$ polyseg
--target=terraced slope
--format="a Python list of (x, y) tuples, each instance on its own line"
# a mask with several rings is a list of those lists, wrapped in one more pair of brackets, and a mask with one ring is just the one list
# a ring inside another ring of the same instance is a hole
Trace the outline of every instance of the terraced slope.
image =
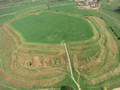
[[(66, 51), (64, 46), (64, 42), (66, 43), (66, 47), (69, 53), (69, 56), (71, 64), (73, 76), (75, 80), (79, 85), (82, 90), (100, 90), (106, 88), (110, 90), (116, 86), (119, 86), (120, 80), (120, 75), (119, 68), (120, 70), (119, 59), (119, 43), (115, 36), (110, 30), (110, 29), (106, 24), (103, 19), (93, 16), (82, 16), (77, 14), (73, 14), (61, 12), (49, 11), (54, 13), (61, 14), (59, 15), (64, 14), (65, 16), (69, 15), (73, 17), (81, 18), (81, 17), (88, 21), (91, 28), (92, 27), (93, 36), (90, 38), (83, 41), (77, 41), (71, 42), (70, 40), (66, 40), (58, 44), (53, 43), (55, 44), (31, 43), (27, 43), (23, 41), (23, 37), (17, 32), (10, 27), (9, 24), (12, 21), (14, 21), (20, 18), (26, 17), (30, 15), (34, 16), (36, 13), (37, 15), (42, 12), (40, 11), (35, 11), (37, 12), (28, 13), (23, 15), (19, 14), (14, 18), (3, 24), (0, 28), (0, 83), (0, 88), (15, 89), (20, 89), (24, 90), (29, 89), (29, 90), (38, 89), (60, 90), (60, 88), (64, 86), (68, 86), (74, 89), (74, 90), (78, 90), (78, 88), (74, 81), (72, 80), (71, 76), (70, 65), (67, 58)], [(71, 38), (73, 38), (72, 35)]]

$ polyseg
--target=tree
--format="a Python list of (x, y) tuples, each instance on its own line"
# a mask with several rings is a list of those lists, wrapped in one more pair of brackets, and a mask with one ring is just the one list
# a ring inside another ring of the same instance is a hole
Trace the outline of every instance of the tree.
[(71, 87), (67, 86), (63, 86), (62, 85), (61, 90), (73, 90)]
[(120, 37), (118, 37), (118, 40), (120, 40)]

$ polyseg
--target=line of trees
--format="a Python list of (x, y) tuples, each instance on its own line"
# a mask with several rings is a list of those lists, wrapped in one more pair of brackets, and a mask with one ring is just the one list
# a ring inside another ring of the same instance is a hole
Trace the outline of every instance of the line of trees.
[(120, 39), (120, 35), (119, 37), (111, 26), (109, 27), (113, 33), (117, 38), (119, 41)]
[(118, 6), (118, 7), (115, 11), (119, 13), (120, 13), (120, 6)]

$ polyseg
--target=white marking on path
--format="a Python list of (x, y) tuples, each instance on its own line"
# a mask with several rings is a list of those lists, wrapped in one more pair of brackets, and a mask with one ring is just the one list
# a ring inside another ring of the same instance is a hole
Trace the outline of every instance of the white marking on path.
[(72, 69), (71, 63), (69, 55), (67, 48), (66, 43), (64, 43), (65, 48), (68, 59), (70, 71), (71, 73), (71, 77), (77, 86), (78, 88), (78, 90), (81, 90), (80, 86), (76, 81), (74, 78), (73, 74)]

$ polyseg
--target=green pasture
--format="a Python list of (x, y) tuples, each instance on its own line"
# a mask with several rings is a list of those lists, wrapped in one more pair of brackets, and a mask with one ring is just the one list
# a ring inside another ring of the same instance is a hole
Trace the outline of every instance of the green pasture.
[(11, 27), (18, 32), (23, 36), (25, 41), (28, 42), (46, 43), (59, 43), (64, 40), (67, 41), (75, 42), (76, 41), (82, 41), (87, 40), (93, 36), (93, 33), (92, 28), (88, 22), (84, 19), (81, 17), (77, 17), (71, 16), (60, 14), (48, 12), (44, 12), (37, 15), (32, 15), (22, 18), (11, 23), (10, 24)]
[(60, 6), (52, 7), (52, 10), (58, 12), (63, 12), (67, 13), (76, 14), (84, 16), (96, 16), (101, 18), (104, 19), (104, 20), (108, 27), (109, 27), (111, 26), (114, 30), (117, 35), (120, 36), (120, 28), (119, 30), (120, 26), (119, 23), (120, 25), (120, 13), (115, 12), (115, 8), (116, 9), (120, 6), (120, 2), (118, 2), (118, 0), (115, 1), (109, 4), (105, 3), (109, 1), (105, 0), (101, 0), (101, 4), (102, 2), (101, 7), (101, 9), (100, 10), (96, 10), (82, 9), (78, 9), (78, 8), (75, 4), (71, 5)]
[[(17, 16), (17, 15), (20, 16), (28, 14), (32, 12), (35, 14), (27, 16), (17, 20), (11, 23), (9, 23), (10, 27), (15, 31), (22, 37), (25, 42), (36, 43), (44, 43), (49, 44), (53, 43), (54, 45), (60, 43), (64, 40), (67, 41), (67, 45), (70, 55), (71, 61), (75, 54), (79, 55), (80, 61), (76, 63), (75, 62), (76, 68), (82, 64), (80, 63), (86, 62), (86, 66), (90, 59), (91, 58), (95, 57), (95, 61), (100, 53), (102, 48), (97, 41), (99, 41), (100, 36), (98, 36), (96, 41), (89, 42), (88, 44), (78, 45), (73, 47), (69, 45), (69, 42), (83, 41), (90, 39), (94, 35), (92, 29), (91, 25), (82, 17), (91, 16), (95, 16), (99, 17), (105, 21), (106, 25), (104, 28), (107, 31), (109, 27), (112, 27), (115, 33), (119, 36), (120, 36), (120, 13), (114, 11), (117, 9), (120, 4), (119, 0), (113, 0), (112, 4), (109, 0), (100, 0), (101, 5), (101, 9), (99, 10), (92, 10), (78, 9), (75, 3), (73, 2), (66, 2), (68, 1), (60, 2), (43, 2), (30, 4), (22, 5), (22, 4), (23, 3), (28, 1), (30, 0), (23, 0), (21, 3), (20, 1), (21, 5), (12, 7), (11, 6), (6, 4), (4, 8), (0, 10), (0, 15), (3, 15), (15, 12), (17, 14), (13, 15), (8, 15), (0, 17), (0, 25), (10, 19)], [(82, 90), (102, 90), (106, 88), (109, 90), (120, 87), (120, 74), (117, 76), (113, 75), (117, 73), (115, 73), (111, 74), (111, 78), (106, 76), (104, 77), (102, 82), (100, 82), (93, 84), (88, 83), (82, 76), (84, 76), (90, 79), (90, 78), (94, 79), (97, 78), (99, 82), (99, 76), (105, 75), (107, 73), (113, 70), (119, 65), (120, 60), (120, 55), (114, 60), (107, 60), (107, 56), (110, 51), (111, 53), (111, 51), (107, 49), (106, 43), (107, 39), (104, 35), (104, 42), (102, 46), (104, 47), (106, 52), (105, 56), (102, 60), (101, 64), (98, 65), (88, 71), (82, 72), (81, 71), (79, 76), (72, 66), (73, 70), (74, 77), (78, 82), (80, 85)], [(76, 85), (70, 77), (70, 74), (67, 72), (63, 72), (63, 74), (66, 74), (64, 79), (61, 81), (57, 83), (47, 87), (33, 87), (33, 88), (18, 86), (11, 83), (6, 82), (1, 76), (0, 79), (0, 89), (5, 90), (10, 90), (13, 88), (24, 90), (34, 90), (42, 88), (56, 88), (56, 90), (60, 90), (61, 85), (62, 86), (68, 86), (74, 89), (74, 90), (78, 90), (77, 89)], [(10, 70), (10, 65), (11, 61), (9, 56), (8, 63), (9, 61), (8, 68), (5, 72), (4, 67), (5, 60), (6, 59), (2, 60), (2, 55), (5, 45), (2, 44), (2, 38), (0, 38), (0, 44), (4, 47), (0, 50), (0, 67), (3, 71), (5, 73), (20, 80), (28, 80), (13, 74)], [(106, 62), (110, 62), (108, 65), (109, 67), (100, 72), (99, 72), (92, 76), (89, 76), (89, 74), (97, 70), (98, 71), (108, 63)], [(118, 50), (120, 46), (120, 45), (119, 41), (110, 30), (110, 32), (115, 41), (118, 45)], [(100, 34), (100, 30), (102, 30), (100, 26), (98, 27), (96, 23), (93, 19), (92, 23), (96, 28)], [(19, 70), (26, 72), (30, 72), (19, 67), (15, 67), (14, 69)], [(40, 54), (44, 56), (44, 55), (48, 55), (44, 53), (39, 53), (33, 52), (35, 53), (28, 53), (29, 55), (36, 54), (36, 55)], [(47, 3), (50, 7), (50, 11), (48, 12), (47, 7)], [(38, 47), (34, 47), (32, 48), (28, 47), (28, 48), (33, 49), (38, 49)], [(13, 52), (15, 52), (25, 54), (27, 53), (16, 51)], [(18, 42), (16, 37), (15, 39), (16, 41), (19, 46), (19, 40)], [(48, 56), (55, 56), (58, 54), (51, 55), (51, 54)], [(3, 36), (2, 35), (1, 30), (0, 33), (0, 37)], [(10, 40), (12, 39), (5, 33), (9, 38)], [(40, 79), (42, 78), (37, 78), (33, 80)], [(36, 15), (38, 11), (38, 14), (40, 11), (40, 14)], [(51, 49), (45, 48), (49, 51)], [(77, 50), (70, 50), (71, 48)], [(31, 73), (35, 73), (38, 71), (35, 71)], [(13, 33), (10, 34), (14, 37)], [(14, 46), (13, 42), (11, 40), (13, 46)], [(40, 46), (39, 50), (42, 50)], [(74, 61), (71, 65), (73, 66)], [(44, 77), (48, 79), (50, 78), (46, 77)]]

